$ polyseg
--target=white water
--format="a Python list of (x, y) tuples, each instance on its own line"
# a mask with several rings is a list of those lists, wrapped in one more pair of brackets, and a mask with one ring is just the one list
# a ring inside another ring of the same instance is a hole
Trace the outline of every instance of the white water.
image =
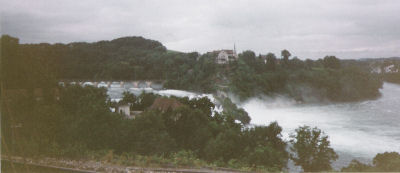
[(122, 95), (123, 92), (126, 91), (130, 92), (136, 95), (140, 95), (142, 92), (160, 94), (158, 95), (165, 96), (188, 97), (189, 99), (206, 97), (210, 99), (213, 102), (215, 102), (215, 99), (212, 94), (202, 94), (190, 92), (186, 91), (169, 89), (161, 90), (155, 90), (151, 88), (122, 88), (118, 85), (114, 86), (112, 84), (110, 88), (108, 88), (107, 93), (111, 99), (111, 100), (116, 101), (117, 101), (121, 100), (123, 96)]
[(259, 99), (252, 99), (241, 105), (251, 116), (253, 124), (262, 125), (266, 125), (273, 121), (277, 121), (283, 128), (283, 136), (286, 140), (291, 132), (292, 134), (295, 128), (303, 125), (316, 126), (324, 131), (330, 138), (331, 144), (340, 157), (338, 161), (334, 164), (336, 168), (346, 166), (351, 159), (356, 158), (362, 161), (368, 161), (374, 157), (377, 153), (381, 153), (387, 151), (393, 151), (400, 152), (400, 85), (385, 83), (381, 91), (382, 95), (379, 99), (355, 103), (349, 103), (322, 105), (296, 105), (294, 102), (284, 98), (280, 98), (271, 100)]
[[(259, 125), (267, 125), (271, 122), (276, 121), (282, 126), (284, 139), (287, 140), (290, 133), (293, 133), (296, 128), (303, 125), (316, 126), (324, 131), (330, 138), (331, 144), (335, 150), (339, 155), (339, 160), (333, 164), (337, 169), (348, 165), (351, 159), (355, 158), (361, 161), (368, 162), (378, 153), (389, 151), (393, 151), (400, 152), (400, 85), (385, 83), (381, 90), (382, 96), (376, 100), (372, 100), (361, 102), (351, 103), (316, 105), (299, 105), (294, 101), (286, 98), (262, 99), (252, 99), (244, 103), (240, 104), (249, 114), (252, 119), (251, 123)], [(151, 92), (166, 96), (173, 96), (194, 98), (207, 96), (211, 101), (215, 101), (214, 97), (210, 94), (201, 94), (178, 90), (154, 90), (150, 88), (139, 89), (131, 88), (122, 88), (115, 84), (108, 89), (108, 94), (113, 100), (117, 100), (121, 99), (123, 91), (129, 91), (136, 94), (143, 92)]]
[[(161, 90), (155, 90), (151, 88), (121, 88), (120, 85), (111, 85), (111, 87), (107, 89), (107, 93), (112, 101), (118, 101), (122, 100), (123, 95), (122, 95), (124, 91), (127, 91), (132, 93), (136, 95), (140, 95), (142, 92), (159, 94), (159, 95), (163, 96), (188, 97), (189, 99), (207, 97), (211, 102), (216, 103), (216, 100), (212, 94), (207, 94), (197, 93), (180, 90), (167, 89)], [(222, 112), (222, 106), (218, 105), (216, 105), (216, 107), (212, 110), (218, 112)], [(212, 116), (215, 113), (213, 112)]]

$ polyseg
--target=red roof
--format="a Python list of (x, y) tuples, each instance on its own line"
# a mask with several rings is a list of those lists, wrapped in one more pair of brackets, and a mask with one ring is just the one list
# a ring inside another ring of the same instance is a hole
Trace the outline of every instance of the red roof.
[(229, 55), (233, 55), (234, 53), (234, 51), (232, 50), (222, 49), (224, 50), (216, 50), (208, 53), (218, 54), (223, 51), (227, 53)]
[(220, 50), (226, 52), (228, 54), (234, 54), (233, 50)]
[(184, 105), (177, 100), (173, 98), (169, 98), (159, 97), (160, 98), (156, 98), (152, 105), (148, 108), (150, 109), (164, 111), (168, 110), (170, 107), (173, 111), (174, 110)]

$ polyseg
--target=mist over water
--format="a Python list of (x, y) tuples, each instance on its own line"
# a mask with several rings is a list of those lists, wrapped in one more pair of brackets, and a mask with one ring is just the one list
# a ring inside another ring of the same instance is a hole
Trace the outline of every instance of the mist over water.
[(187, 91), (179, 90), (168, 89), (160, 90), (155, 90), (151, 88), (122, 88), (118, 85), (119, 86), (115, 86), (111, 85), (111, 87), (107, 89), (107, 93), (112, 101), (118, 101), (122, 100), (123, 94), (126, 91), (134, 94), (138, 96), (139, 95), (144, 92), (147, 93), (151, 93), (158, 94), (162, 96), (167, 96), (184, 97), (188, 97), (189, 99), (206, 97), (212, 101), (213, 102), (215, 102), (215, 99), (212, 94), (207, 94), (195, 93)]
[(282, 126), (284, 139), (288, 139), (290, 133), (293, 133), (296, 128), (303, 125), (307, 125), (313, 127), (317, 127), (324, 131), (330, 138), (331, 144), (340, 157), (338, 161), (334, 163), (334, 167), (339, 168), (345, 166), (354, 158), (367, 162), (377, 154), (387, 151), (395, 151), (400, 152), (400, 85), (385, 83), (381, 90), (382, 96), (376, 100), (371, 100), (362, 102), (319, 105), (315, 104), (311, 105), (307, 104), (300, 105), (289, 99), (285, 98), (263, 99), (252, 99), (240, 105), (249, 113), (252, 119), (251, 123), (258, 125), (267, 125), (271, 122), (276, 121)]
[[(306, 125), (313, 127), (317, 127), (324, 131), (329, 137), (332, 146), (339, 155), (339, 159), (333, 163), (333, 167), (337, 169), (347, 165), (353, 158), (368, 163), (378, 153), (389, 151), (393, 151), (400, 152), (400, 85), (388, 83), (385, 83), (381, 90), (382, 96), (375, 100), (370, 100), (361, 102), (328, 104), (298, 104), (293, 100), (285, 97), (265, 98), (254, 98), (238, 105), (246, 110), (251, 118), (251, 123), (257, 125), (267, 125), (276, 120), (283, 129), (283, 139), (288, 140), (290, 134), (299, 126)], [(138, 95), (143, 92), (150, 92), (166, 96), (171, 96), (195, 98), (207, 96), (211, 101), (216, 102), (212, 94), (204, 94), (178, 90), (154, 90), (150, 88), (122, 88), (117, 84), (110, 86), (107, 92), (111, 99), (115, 101), (122, 99), (122, 92), (128, 91)], [(291, 171), (297, 170), (291, 166)]]

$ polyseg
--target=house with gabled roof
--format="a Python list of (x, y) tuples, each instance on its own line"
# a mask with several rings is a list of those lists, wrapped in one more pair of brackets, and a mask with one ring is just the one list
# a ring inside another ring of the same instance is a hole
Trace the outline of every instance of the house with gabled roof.
[(235, 45), (233, 50), (228, 49), (216, 50), (212, 52), (209, 53), (212, 53), (215, 57), (216, 63), (219, 64), (227, 64), (231, 61), (234, 61), (238, 59), (238, 54), (237, 56)]

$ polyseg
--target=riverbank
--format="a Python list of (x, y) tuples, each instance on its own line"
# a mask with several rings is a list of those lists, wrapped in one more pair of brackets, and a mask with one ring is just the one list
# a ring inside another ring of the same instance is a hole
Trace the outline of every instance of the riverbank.
[(27, 158), (15, 156), (4, 156), (4, 154), (1, 158), (2, 162), (2, 171), (15, 171), (22, 172), (26, 171), (29, 172), (33, 171), (40, 172), (48, 172), (71, 173), (91, 173), (102, 172), (123, 173), (146, 172), (169, 172), (192, 173), (213, 173), (244, 172), (242, 171), (224, 168), (187, 168), (179, 167), (175, 168), (159, 167), (142, 167), (128, 166), (112, 163), (105, 161), (83, 160), (77, 160), (59, 159), (46, 157), (33, 159), (34, 158)]

